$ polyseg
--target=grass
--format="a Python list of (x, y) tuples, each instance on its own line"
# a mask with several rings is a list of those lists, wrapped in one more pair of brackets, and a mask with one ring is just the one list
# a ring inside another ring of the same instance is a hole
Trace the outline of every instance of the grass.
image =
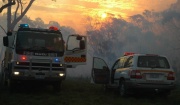
[(170, 95), (165, 99), (155, 95), (145, 95), (147, 96), (141, 95), (134, 95), (126, 98), (122, 98), (115, 94), (113, 91), (105, 92), (102, 90), (102, 86), (100, 85), (91, 84), (90, 81), (91, 80), (79, 78), (69, 78), (64, 81), (63, 82), (62, 86), (62, 90), (60, 93), (56, 93), (52, 91), (52, 87), (51, 86), (43, 87), (41, 86), (21, 89), (15, 93), (11, 94), (6, 90), (0, 91), (0, 104), (3, 105), (180, 105), (180, 88), (175, 89), (177, 90), (172, 91), (171, 95)]

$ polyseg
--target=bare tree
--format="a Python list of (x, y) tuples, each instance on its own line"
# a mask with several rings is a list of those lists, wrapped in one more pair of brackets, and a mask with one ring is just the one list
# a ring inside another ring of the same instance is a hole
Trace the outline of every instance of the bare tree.
[[(5, 2), (6, 4), (5, 3), (4, 5), (0, 7), (0, 12), (1, 14), (3, 10), (7, 8), (7, 31), (13, 30), (16, 25), (23, 17), (27, 12), (32, 5), (35, 0), (2, 0), (4, 4)], [(15, 5), (16, 5), (16, 8), (14, 12), (14, 17), (12, 17), (12, 6)], [(25, 4), (27, 4), (26, 8), (25, 5)], [(57, 0), (53, 0), (51, 1), (55, 1)], [(17, 12), (20, 11), (20, 13)]]
[[(1, 7), (0, 9), (0, 13), (6, 8), (8, 7), (16, 4), (15, 0), (11, 0), (11, 2), (9, 2)], [(5, 2), (5, 0), (3, 0), (1, 1)]]
[[(24, 8), (25, 4), (24, 6), (25, 3), (20, 0), (3, 0), (4, 4), (5, 2), (5, 1), (8, 3), (4, 5), (0, 8), (1, 12), (0, 10), (1, 13), (6, 7), (7, 9), (7, 31), (13, 30), (16, 25), (23, 17), (27, 12), (32, 5), (35, 0), (31, 0), (29, 1), (27, 6)], [(16, 5), (16, 8), (14, 14), (14, 19), (12, 19), (12, 6), (15, 5)], [(18, 11), (20, 8), (20, 15), (18, 15)]]

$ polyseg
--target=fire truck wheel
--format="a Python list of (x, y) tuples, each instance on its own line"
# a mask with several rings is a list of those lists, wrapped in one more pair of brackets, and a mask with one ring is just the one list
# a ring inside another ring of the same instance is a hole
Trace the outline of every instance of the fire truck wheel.
[(8, 82), (8, 87), (10, 92), (13, 93), (16, 89), (16, 81), (11, 79), (9, 79)]
[(60, 92), (61, 90), (61, 81), (57, 81), (59, 82), (54, 82), (53, 85), (53, 91), (56, 92)]
[(3, 76), (1, 71), (0, 73), (0, 89), (2, 89), (3, 85)]
[(125, 82), (124, 80), (120, 80), (119, 82), (118, 93), (121, 97), (123, 97), (127, 96), (127, 91), (126, 87)]
[(0, 75), (0, 89), (6, 89), (7, 85), (7, 81), (5, 80), (5, 76), (4, 72), (1, 72)]

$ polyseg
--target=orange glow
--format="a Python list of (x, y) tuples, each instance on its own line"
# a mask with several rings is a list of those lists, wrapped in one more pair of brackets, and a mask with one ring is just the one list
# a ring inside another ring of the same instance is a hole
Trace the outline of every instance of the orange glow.
[(107, 17), (107, 15), (108, 14), (104, 13), (101, 15), (101, 19), (102, 17), (103, 19)]
[[(162, 11), (169, 8), (171, 4), (176, 2), (176, 0), (56, 0), (56, 3), (51, 0), (47, 0), (46, 2), (42, 2), (41, 0), (36, 0), (33, 4), (29, 11), (27, 12), (27, 16), (34, 20), (39, 17), (40, 18), (47, 24), (51, 21), (57, 21), (62, 26), (69, 26), (73, 28), (79, 33), (84, 32), (85, 30), (84, 26), (86, 22), (85, 23), (87, 17), (91, 17), (103, 21), (110, 16), (108, 15), (115, 16), (113, 17), (118, 18), (120, 17), (126, 20), (128, 20), (129, 16), (131, 16), (137, 14), (142, 14), (143, 11), (146, 10)], [(15, 9), (17, 8), (13, 7), (15, 11)]]

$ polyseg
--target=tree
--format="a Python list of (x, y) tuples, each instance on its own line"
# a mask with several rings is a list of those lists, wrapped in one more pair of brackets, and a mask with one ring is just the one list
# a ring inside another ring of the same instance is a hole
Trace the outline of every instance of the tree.
[[(1, 7), (0, 8), (0, 12), (1, 14), (3, 10), (7, 8), (7, 31), (13, 30), (18, 22), (20, 21), (30, 8), (35, 0), (2, 0), (4, 4), (5, 3), (7, 4), (5, 4)], [(16, 8), (14, 12), (14, 17), (12, 17), (12, 6), (15, 5), (16, 5)], [(25, 4), (27, 4), (27, 5), (25, 8)], [(55, 1), (57, 0), (53, 0), (51, 1)], [(20, 13), (17, 12), (20, 11)]]
[[(27, 12), (35, 0), (30, 0), (28, 3), (28, 4), (24, 10), (24, 6), (26, 5), (23, 5), (27, 3), (23, 2), (21, 1), (23, 0), (3, 0), (4, 4), (6, 2), (8, 3), (4, 5), (0, 8), (1, 12), (0, 10), (1, 13), (6, 7), (7, 9), (7, 31), (13, 30), (16, 25), (23, 17)], [(16, 8), (14, 14), (14, 19), (11, 18), (13, 18), (12, 15), (12, 6), (15, 5), (16, 5)], [(18, 14), (19, 8), (20, 10), (20, 14)]]
[[(8, 7), (16, 4), (15, 0), (11, 0), (11, 2), (9, 2), (1, 7), (0, 9), (0, 13), (6, 8)], [(1, 1), (5, 2), (5, 0), (3, 0)]]

